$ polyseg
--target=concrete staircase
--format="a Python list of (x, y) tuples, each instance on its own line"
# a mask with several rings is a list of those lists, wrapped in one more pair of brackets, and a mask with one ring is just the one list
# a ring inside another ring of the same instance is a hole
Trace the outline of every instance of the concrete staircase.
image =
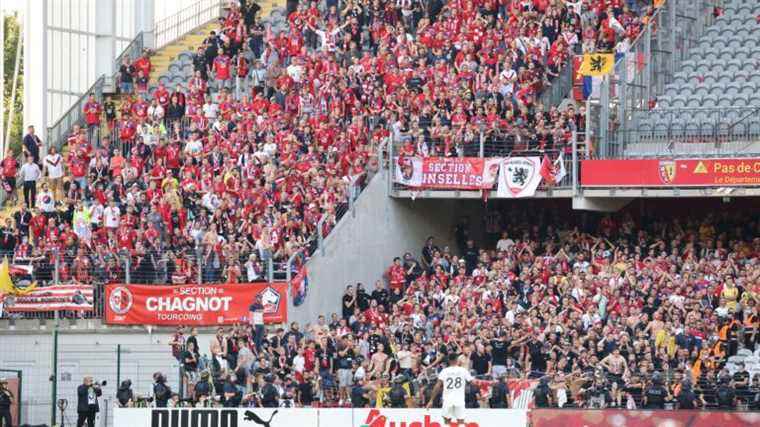
[[(184, 52), (194, 53), (211, 31), (218, 30), (219, 26), (216, 20), (197, 28), (184, 36), (157, 51), (151, 58), (153, 66), (153, 70), (150, 77), (150, 85), (157, 85), (160, 76), (167, 73), (171, 64), (177, 59), (178, 55)], [(286, 0), (263, 0), (258, 2), (262, 9), (258, 15), (264, 19), (269, 17), (272, 11), (277, 8), (285, 9)]]

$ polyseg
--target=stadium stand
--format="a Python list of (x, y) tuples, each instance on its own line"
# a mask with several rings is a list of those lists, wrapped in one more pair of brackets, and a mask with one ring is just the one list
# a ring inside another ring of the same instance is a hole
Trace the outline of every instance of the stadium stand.
[[(200, 276), (205, 282), (238, 280), (248, 262), (249, 278), (263, 279), (279, 269), (293, 254), (312, 251), (320, 233), (327, 234), (377, 167), (379, 155), (391, 139), (401, 142), (426, 141), (425, 152), (448, 156), (472, 154), (479, 126), (490, 126), (495, 144), (489, 155), (510, 152), (519, 140), (518, 149), (568, 148), (572, 125), (583, 120), (570, 111), (568, 120), (558, 120), (558, 110), (545, 113), (538, 97), (569, 61), (570, 53), (612, 47), (620, 40), (635, 37), (642, 24), (636, 13), (621, 2), (611, 3), (608, 11), (599, 4), (581, 14), (564, 3), (514, 3), (508, 8), (491, 1), (481, 6), (462, 0), (424, 14), (418, 9), (411, 19), (399, 19), (400, 6), (350, 3), (341, 11), (303, 4), (286, 19), (277, 7), (267, 20), (245, 27), (246, 18), (234, 4), (225, 18), (202, 28), (211, 30), (195, 53), (181, 52), (152, 86), (155, 69), (147, 52), (138, 58), (126, 58), (120, 73), (122, 82), (131, 80), (135, 94), (122, 94), (114, 104), (96, 101), (84, 105), (88, 130), (75, 126), (64, 147), (67, 180), (62, 192), (52, 193), (52, 202), (67, 212), (62, 221), (52, 217), (52, 227), (64, 226), (65, 243), (57, 248), (68, 267), (84, 278), (126, 277), (125, 267), (114, 270), (103, 257), (93, 256), (99, 247), (111, 254), (124, 253), (130, 260), (134, 282), (183, 281)], [(43, 212), (29, 208), (14, 216), (33, 216), (32, 238), (16, 256), (21, 258), (52, 253), (58, 234), (42, 223)], [(107, 227), (102, 215), (112, 202), (119, 211)], [(177, 257), (190, 261), (177, 272)], [(617, 13), (619, 32), (608, 15)], [(28, 227), (17, 218), (18, 231)], [(635, 12), (651, 13), (642, 7)]]
[[(463, 365), (485, 380), (480, 387), (467, 388), (467, 407), (502, 407), (496, 380), (504, 376), (514, 386), (517, 380), (547, 378), (553, 405), (568, 408), (636, 408), (693, 407), (677, 397), (686, 388), (703, 408), (736, 408), (737, 401), (726, 406), (725, 389), (733, 390), (742, 409), (760, 409), (760, 370), (757, 328), (760, 271), (756, 262), (760, 248), (757, 221), (742, 213), (689, 214), (691, 204), (669, 207), (670, 215), (660, 211), (646, 212), (639, 203), (614, 216), (594, 215), (575, 220), (558, 208), (535, 202), (522, 209), (499, 210), (498, 231), (483, 248), (474, 243), (464, 228), (458, 230), (457, 248), (439, 247), (432, 236), (417, 254), (407, 253), (392, 262), (383, 280), (370, 292), (360, 284), (348, 286), (342, 300), (342, 312), (323, 317), (301, 329), (296, 325), (275, 331), (269, 340), (256, 348), (246, 327), (221, 330), (208, 355), (226, 354), (215, 363), (208, 380), (217, 391), (229, 384), (256, 383), (258, 378), (272, 372), (283, 402), (293, 406), (311, 405), (316, 397), (322, 406), (344, 405), (390, 407), (421, 406), (430, 399), (434, 372), (450, 351), (463, 354)], [(400, 381), (411, 393), (410, 402), (398, 403), (389, 391)], [(197, 379), (196, 360), (202, 359), (203, 349), (186, 354), (191, 370), (188, 378)], [(655, 402), (648, 389), (663, 386), (668, 396)], [(254, 394), (246, 404), (261, 405)], [(242, 339), (250, 349), (242, 350), (237, 343)], [(209, 388), (193, 397), (199, 401)]]
[[(64, 165), (62, 183), (45, 183), (36, 197), (20, 198), (4, 230), (2, 251), (16, 263), (31, 263), (38, 284), (63, 283), (231, 283), (269, 281), (296, 257), (308, 258), (380, 169), (388, 155), (431, 157), (505, 157), (528, 153), (570, 153), (577, 133), (586, 130), (585, 108), (561, 106), (545, 93), (567, 73), (573, 55), (615, 49), (636, 39), (661, 2), (612, 0), (556, 1), (455, 0), (440, 2), (346, 0), (342, 9), (317, 1), (297, 6), (289, 15), (277, 7), (260, 22), (233, 3), (225, 16), (196, 30), (158, 70), (149, 55), (126, 59), (120, 73), (123, 92), (108, 100), (93, 99), (84, 105), (87, 127), (74, 127), (60, 154), (39, 159), (47, 173)], [(535, 407), (760, 410), (760, 244), (757, 206), (750, 200), (729, 213), (714, 204), (674, 202), (653, 213), (643, 201), (614, 215), (580, 214), (546, 203), (531, 202), (494, 211), (479, 243), (463, 223), (455, 231), (456, 247), (439, 247), (432, 236), (419, 253), (401, 253), (370, 292), (360, 283), (347, 286), (340, 313), (323, 313), (312, 323), (263, 332), (253, 325), (220, 328), (207, 349), (188, 344), (187, 330), (179, 327), (171, 342), (173, 356), (182, 367), (181, 395), (172, 398), (175, 406), (420, 407), (430, 400), (435, 376), (446, 354), (459, 353), (482, 387), (467, 386), (467, 408)], [(745, 117), (746, 108), (759, 105), (754, 61), (760, 53), (760, 5), (734, 0), (717, 9), (718, 16), (650, 110), (634, 112), (638, 135), (626, 147), (627, 155), (661, 155), (659, 142), (694, 145), (678, 148), (679, 153), (712, 154), (720, 123), (747, 126), (746, 136), (760, 135), (758, 117)], [(2, 163), (8, 186), (19, 166), (11, 154)], [(169, 400), (160, 385), (155, 400)]]
[(749, 153), (755, 149), (753, 143), (760, 134), (760, 122), (756, 109), (760, 102), (758, 91), (760, 80), (755, 72), (760, 51), (760, 30), (757, 19), (760, 10), (757, 4), (738, 1), (726, 1), (723, 8), (716, 8), (716, 21), (699, 39), (661, 94), (657, 96), (655, 106), (651, 111), (635, 110), (634, 128), (631, 132), (635, 139), (626, 150), (629, 157), (658, 156), (665, 152), (686, 155), (717, 155)]

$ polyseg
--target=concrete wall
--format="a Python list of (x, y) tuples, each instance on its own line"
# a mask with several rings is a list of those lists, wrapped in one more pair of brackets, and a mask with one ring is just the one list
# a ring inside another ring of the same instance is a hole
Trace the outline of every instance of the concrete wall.
[(399, 256), (408, 251), (418, 258), (427, 236), (436, 236), (438, 246), (449, 245), (454, 250), (454, 227), (459, 217), (483, 206), (480, 200), (434, 200), (424, 199), (412, 200), (387, 197), (387, 170), (376, 175), (360, 196), (352, 212), (347, 213), (325, 240), (324, 255), (318, 250), (307, 264), (310, 282), (308, 295), (304, 304), (299, 307), (289, 306), (289, 319), (302, 323), (314, 321), (319, 314), (339, 313), (342, 295), (347, 284), (363, 283), (368, 291), (373, 290), (375, 281), (381, 278), (392, 262), (393, 257)]
[[(178, 387), (179, 368), (168, 344), (171, 335), (167, 333), (149, 333), (145, 328), (136, 328), (130, 331), (110, 329), (81, 331), (67, 329), (59, 331), (58, 344), (58, 364), (57, 399), (68, 399), (68, 407), (65, 412), (66, 425), (76, 425), (76, 389), (85, 375), (92, 375), (96, 381), (106, 380), (108, 384), (103, 388), (103, 397), (100, 402), (101, 412), (98, 426), (111, 426), (112, 408), (117, 388), (117, 378), (118, 366), (117, 345), (121, 344), (120, 380), (132, 379), (135, 394), (148, 395), (152, 390), (152, 375), (159, 370), (167, 376), (170, 387), (176, 391)], [(22, 370), (22, 423), (35, 424), (50, 424), (52, 383), (49, 379), (52, 374), (53, 336), (51, 331), (6, 331), (0, 331), (0, 368)], [(207, 353), (212, 335), (204, 333), (199, 340), (202, 353)], [(60, 412), (56, 411), (57, 419), (60, 424)], [(9, 374), (0, 372), (0, 377)]]

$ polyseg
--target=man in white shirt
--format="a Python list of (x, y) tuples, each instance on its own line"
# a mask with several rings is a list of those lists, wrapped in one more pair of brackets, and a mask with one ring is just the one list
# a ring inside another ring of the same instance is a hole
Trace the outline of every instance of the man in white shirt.
[(193, 133), (191, 137), (187, 142), (184, 149), (185, 153), (195, 156), (201, 153), (203, 149), (203, 145), (201, 140), (197, 138), (197, 136)]
[(23, 190), (25, 205), (30, 209), (34, 206), (36, 199), (36, 184), (41, 176), (41, 171), (38, 165), (34, 161), (33, 156), (27, 156), (26, 163), (21, 168), (19, 172), (23, 181)]
[(458, 357), (455, 353), (448, 354), (448, 367), (443, 369), (438, 375), (438, 381), (431, 395), (431, 397), (426, 407), (431, 408), (439, 393), (443, 390), (442, 405), (443, 417), (446, 425), (457, 425), (464, 424), (465, 420), (464, 414), (465, 408), (465, 388), (466, 382), (472, 382), (474, 379), (468, 370), (458, 365)]
[(496, 249), (499, 251), (506, 251), (510, 249), (515, 243), (512, 239), (508, 237), (508, 233), (506, 232), (502, 232), (500, 240), (497, 242)]
[(119, 226), (120, 215), (121, 215), (119, 208), (116, 206), (114, 201), (111, 201), (108, 207), (105, 208), (103, 214), (105, 224), (105, 227), (111, 230), (116, 230)]
[(45, 216), (50, 217), (54, 215), (55, 211), (55, 195), (51, 192), (47, 183), (43, 183), (41, 188), (41, 192), (37, 195), (36, 200), (36, 205)]
[(211, 101), (210, 97), (207, 97), (206, 102), (202, 108), (204, 116), (210, 121), (214, 121), (217, 117), (218, 111), (218, 105)]
[(43, 161), (43, 170), (47, 175), (51, 187), (51, 191), (56, 195), (58, 195), (62, 188), (61, 184), (63, 175), (63, 157), (57, 152), (56, 147), (49, 147), (48, 152)]

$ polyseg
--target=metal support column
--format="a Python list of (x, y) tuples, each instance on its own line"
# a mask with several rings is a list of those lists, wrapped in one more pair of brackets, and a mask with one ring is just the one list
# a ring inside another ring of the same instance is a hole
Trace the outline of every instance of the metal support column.
[(578, 168), (577, 137), (577, 133), (573, 131), (572, 136), (572, 193), (573, 197), (578, 196)]
[[(651, 86), (652, 82), (652, 63), (653, 59), (651, 45), (652, 37), (651, 26), (646, 26), (643, 38), (644, 50), (643, 54), (645, 63), (642, 78), (643, 76), (644, 102), (647, 104), (640, 106), (635, 106), (634, 108), (648, 108), (648, 104), (652, 97), (652, 90)], [(659, 92), (659, 85), (655, 90)], [(635, 61), (639, 61), (637, 57)]]
[(52, 374), (50, 378), (52, 382), (51, 391), (51, 426), (56, 426), (57, 394), (58, 366), (58, 331), (57, 327), (53, 331), (53, 349), (51, 357), (52, 359)]
[(117, 344), (117, 353), (116, 380), (116, 388), (120, 387), (121, 383), (121, 344)]
[(616, 146), (616, 152), (624, 150), (627, 142), (628, 132), (625, 131), (628, 129), (627, 102), (627, 88), (629, 79), (628, 72), (628, 63), (629, 59), (628, 55), (634, 55), (635, 60), (635, 52), (628, 51), (624, 54), (622, 60), (618, 64), (619, 71), (617, 84), (616, 86), (618, 98), (618, 118), (619, 126), (616, 130), (616, 137), (614, 138)]
[(609, 145), (610, 143), (608, 135), (610, 115), (610, 80), (609, 76), (603, 76), (600, 88), (600, 104), (599, 127), (599, 155), (603, 158), (608, 158), (611, 151)]

